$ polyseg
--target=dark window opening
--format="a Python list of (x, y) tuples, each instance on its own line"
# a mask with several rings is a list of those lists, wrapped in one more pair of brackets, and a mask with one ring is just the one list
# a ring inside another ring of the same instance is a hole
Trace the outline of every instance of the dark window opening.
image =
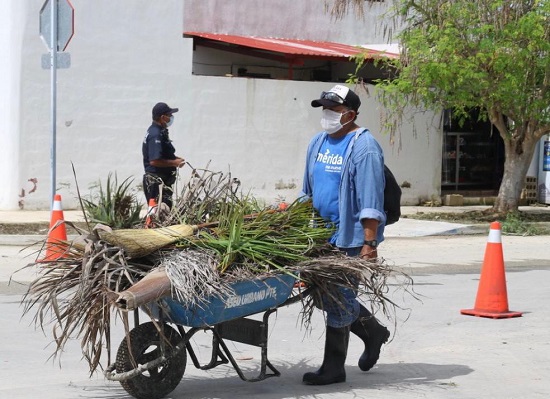
[(443, 140), (442, 179), (441, 186), (443, 194), (458, 193), (467, 196), (475, 196), (496, 195), (502, 179), (504, 162), (504, 143), (497, 130), (487, 121), (478, 121), (478, 110), (470, 112), (470, 117), (461, 124), (459, 120), (451, 115), (450, 111), (445, 112)]

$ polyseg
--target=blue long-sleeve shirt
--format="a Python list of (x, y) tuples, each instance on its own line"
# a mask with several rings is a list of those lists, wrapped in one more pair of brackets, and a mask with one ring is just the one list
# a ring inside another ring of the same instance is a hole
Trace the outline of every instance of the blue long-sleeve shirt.
[[(381, 243), (384, 239), (384, 229), (386, 218), (383, 206), (385, 181), (384, 174), (384, 159), (382, 149), (372, 135), (367, 129), (359, 129), (347, 148), (344, 158), (339, 190), (339, 223), (334, 237), (336, 246), (342, 248), (363, 247), (364, 237), (364, 232), (360, 219), (375, 219), (379, 221), (377, 232), (377, 240)], [(327, 132), (320, 132), (312, 139), (307, 150), (305, 171), (301, 196), (312, 197), (313, 187), (315, 183), (313, 174), (315, 162), (320, 148), (327, 135)]]

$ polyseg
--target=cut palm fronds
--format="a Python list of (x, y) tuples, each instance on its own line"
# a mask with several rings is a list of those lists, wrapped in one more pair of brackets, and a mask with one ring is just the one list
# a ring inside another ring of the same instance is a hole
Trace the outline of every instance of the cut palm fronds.
[(382, 258), (375, 260), (363, 259), (359, 257), (350, 257), (339, 251), (332, 251), (326, 255), (300, 262), (287, 269), (298, 275), (307, 286), (315, 287), (313, 294), (306, 298), (303, 304), (302, 321), (304, 326), (308, 326), (315, 308), (323, 308), (321, 296), (328, 298), (333, 302), (342, 306), (342, 299), (339, 295), (338, 288), (348, 288), (356, 290), (358, 297), (368, 304), (373, 314), (381, 312), (390, 320), (394, 318), (395, 310), (400, 306), (390, 298), (390, 285), (396, 290), (401, 290), (416, 298), (413, 288), (413, 279), (405, 273), (397, 271)]
[(196, 230), (198, 226), (186, 225), (171, 225), (173, 226), (150, 229), (121, 229), (110, 232), (104, 231), (100, 233), (101, 238), (111, 244), (119, 247), (125, 250), (128, 257), (133, 258), (139, 258), (148, 255), (157, 250), (179, 241), (185, 237), (192, 236)]
[(72, 338), (80, 338), (82, 352), (90, 367), (90, 373), (94, 372), (100, 364), (102, 354), (106, 347), (110, 358), (110, 338), (112, 299), (113, 293), (123, 291), (147, 274), (153, 266), (146, 264), (130, 264), (124, 251), (99, 239), (98, 235), (94, 231), (88, 235), (79, 237), (78, 244), (70, 247), (71, 257), (62, 258), (55, 261), (34, 263), (26, 267), (36, 267), (40, 276), (32, 281), (23, 299), (25, 315), (35, 310), (34, 323), (43, 329), (50, 325), (56, 346), (53, 356), (60, 355), (67, 341)]
[(193, 309), (196, 308), (203, 308), (208, 305), (207, 299), (213, 295), (222, 296), (228, 296), (234, 292), (229, 285), (231, 278), (222, 278), (218, 269), (219, 261), (212, 251), (202, 251), (190, 249), (183, 249), (185, 250), (174, 251), (170, 253), (162, 259), (160, 263), (165, 270), (172, 284), (173, 293), (172, 296), (177, 299), (185, 307)]
[[(232, 177), (230, 173), (214, 172), (207, 169), (208, 164), (205, 169), (198, 169), (192, 168), (189, 179), (175, 199), (169, 215), (159, 220), (159, 224), (163, 226), (170, 226), (176, 224), (188, 224), (195, 225), (221, 220), (220, 214), (223, 210), (224, 204), (242, 203), (241, 195), (236, 193), (240, 186), (240, 181)], [(250, 200), (247, 205), (249, 206), (247, 213), (253, 213), (259, 211), (262, 207)]]
[[(133, 286), (136, 290), (145, 285), (146, 302), (167, 294), (169, 284), (174, 298), (190, 308), (209, 306), (205, 299), (214, 295), (229, 296), (231, 282), (286, 273), (298, 277), (317, 290), (319, 294), (332, 295), (337, 286), (355, 289), (386, 313), (394, 304), (388, 296), (388, 279), (397, 275), (387, 266), (329, 253), (327, 258), (326, 244), (335, 229), (313, 213), (311, 202), (295, 202), (284, 211), (263, 207), (252, 197), (240, 197), (236, 192), (239, 182), (229, 176), (204, 170), (193, 170), (192, 180), (186, 186), (181, 196), (176, 198), (170, 214), (160, 221), (164, 227), (153, 229), (115, 230), (99, 225), (72, 242), (66, 254), (71, 255), (55, 261), (33, 264), (39, 271), (39, 277), (31, 283), (24, 299), (24, 313), (35, 311), (34, 322), (42, 328), (51, 326), (56, 345), (54, 356), (62, 353), (65, 343), (72, 338), (80, 338), (82, 352), (92, 372), (101, 366), (102, 352), (106, 351), (109, 365), (111, 346), (111, 311), (115, 310), (125, 322), (128, 314), (115, 304), (120, 294)], [(150, 279), (160, 277), (151, 287), (144, 277), (158, 266), (166, 275), (150, 275)], [(309, 320), (315, 302), (313, 298), (304, 302), (305, 324)], [(136, 293), (131, 290), (134, 302), (132, 309), (138, 306)]]
[(216, 229), (199, 231), (197, 236), (186, 238), (176, 245), (181, 248), (190, 247), (200, 248), (214, 251), (220, 259), (219, 268), (221, 273), (226, 272), (229, 267), (236, 266), (250, 267), (256, 274), (271, 270), (279, 270), (303, 260), (307, 259), (311, 252), (323, 247), (334, 230), (321, 219), (313, 215), (311, 202), (294, 202), (283, 212), (274, 212), (270, 210), (265, 210), (256, 214), (254, 218), (247, 220), (245, 213), (249, 208), (235, 204), (227, 207), (224, 211), (223, 217)]

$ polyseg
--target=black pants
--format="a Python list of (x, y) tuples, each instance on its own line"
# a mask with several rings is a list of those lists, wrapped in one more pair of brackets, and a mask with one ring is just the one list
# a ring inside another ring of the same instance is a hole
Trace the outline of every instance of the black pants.
[(148, 204), (150, 199), (155, 199), (159, 204), (160, 188), (162, 185), (162, 202), (166, 204), (170, 209), (172, 206), (172, 197), (173, 193), (172, 186), (175, 181), (175, 175), (167, 175), (167, 176), (150, 173), (146, 173), (143, 177), (143, 187), (146, 199)]

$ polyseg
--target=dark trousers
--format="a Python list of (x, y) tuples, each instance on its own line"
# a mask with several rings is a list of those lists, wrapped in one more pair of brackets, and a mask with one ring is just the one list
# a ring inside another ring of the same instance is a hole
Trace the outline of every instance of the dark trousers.
[(143, 187), (146, 199), (148, 204), (150, 199), (154, 199), (158, 205), (159, 201), (159, 197), (161, 193), (161, 185), (162, 187), (162, 202), (166, 204), (170, 209), (173, 203), (172, 198), (173, 193), (172, 186), (175, 181), (175, 177), (171, 176), (164, 176), (150, 173), (146, 173), (143, 177)]

